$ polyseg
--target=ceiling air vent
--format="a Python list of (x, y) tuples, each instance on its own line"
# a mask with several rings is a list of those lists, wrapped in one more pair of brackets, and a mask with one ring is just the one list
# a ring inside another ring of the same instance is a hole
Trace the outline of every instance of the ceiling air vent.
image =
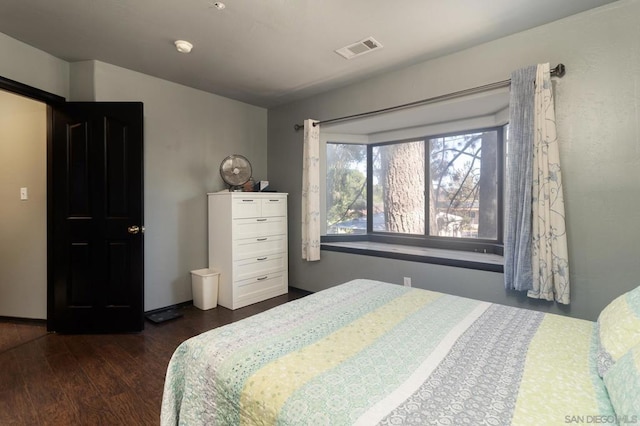
[(335, 50), (335, 52), (347, 59), (351, 59), (358, 56), (377, 50), (383, 47), (381, 44), (372, 37), (368, 37), (368, 38), (339, 49)]

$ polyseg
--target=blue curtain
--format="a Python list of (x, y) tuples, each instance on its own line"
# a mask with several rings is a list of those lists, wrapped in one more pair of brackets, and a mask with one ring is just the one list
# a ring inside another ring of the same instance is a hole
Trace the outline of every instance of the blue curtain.
[(514, 71), (511, 76), (509, 136), (508, 135), (505, 181), (504, 276), (505, 288), (523, 291), (533, 289), (532, 254), (532, 176), (534, 128), (534, 107), (535, 85), (537, 66), (534, 65)]

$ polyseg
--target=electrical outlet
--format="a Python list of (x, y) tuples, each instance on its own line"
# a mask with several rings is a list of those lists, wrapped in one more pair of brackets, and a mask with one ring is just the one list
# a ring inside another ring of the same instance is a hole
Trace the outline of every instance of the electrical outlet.
[(409, 277), (404, 277), (403, 282), (405, 287), (411, 287), (411, 278)]

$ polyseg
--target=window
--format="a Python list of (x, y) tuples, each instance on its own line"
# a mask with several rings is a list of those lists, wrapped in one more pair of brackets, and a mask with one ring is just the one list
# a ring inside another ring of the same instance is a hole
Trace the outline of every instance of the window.
[(348, 237), (365, 235), (376, 241), (467, 250), (497, 252), (502, 243), (501, 214), (502, 205), (503, 127), (494, 127), (466, 132), (370, 144), (359, 144), (332, 142), (327, 143), (327, 186), (326, 202), (327, 236)]
[(327, 234), (367, 234), (367, 194), (366, 190), (367, 176), (367, 154), (366, 145), (337, 143), (328, 143), (326, 151), (327, 171), (326, 191), (327, 205), (326, 219), (327, 225)]

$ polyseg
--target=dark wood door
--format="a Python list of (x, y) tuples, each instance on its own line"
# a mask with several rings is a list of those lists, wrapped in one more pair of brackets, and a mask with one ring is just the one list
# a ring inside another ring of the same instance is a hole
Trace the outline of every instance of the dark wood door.
[(138, 331), (144, 328), (143, 303), (143, 150), (143, 105), (137, 102), (72, 103), (52, 107), (49, 189), (50, 214), (49, 269), (49, 329), (65, 333), (93, 333)]

